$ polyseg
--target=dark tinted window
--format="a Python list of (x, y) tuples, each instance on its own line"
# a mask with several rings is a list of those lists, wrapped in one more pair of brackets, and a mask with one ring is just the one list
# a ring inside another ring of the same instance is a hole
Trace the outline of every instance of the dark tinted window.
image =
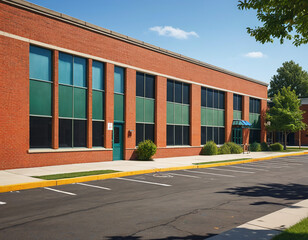
[(242, 96), (238, 95), (238, 110), (241, 111), (242, 111)]
[(51, 148), (52, 144), (52, 133), (51, 128), (52, 130), (52, 118), (32, 117), (31, 115), (30, 120), (30, 148)]
[(205, 144), (206, 142), (206, 127), (202, 126), (201, 129), (201, 144)]
[(225, 94), (225, 93), (220, 91), (219, 94), (219, 109), (224, 109), (225, 108), (224, 103), (225, 105), (224, 101), (225, 103), (225, 96), (224, 98)]
[(167, 101), (173, 102), (174, 100), (174, 82), (170, 80), (168, 80), (167, 83)]
[(144, 124), (138, 123), (136, 123), (136, 147), (139, 143), (139, 142), (143, 141), (144, 135)]
[(86, 125), (87, 121), (85, 120), (74, 120), (74, 147), (86, 147), (86, 133), (87, 129)]
[(174, 126), (172, 125), (167, 125), (167, 145), (174, 145)]
[(136, 96), (144, 97), (144, 74), (142, 73), (137, 72), (136, 75)]
[(213, 90), (211, 89), (207, 89), (207, 107), (213, 108)]
[(104, 122), (97, 121), (93, 121), (92, 124), (92, 145), (95, 146), (99, 146), (103, 147), (104, 145)]
[(190, 143), (190, 139), (189, 126), (183, 126), (183, 143), (181, 144), (185, 145), (189, 145)]
[(182, 137), (183, 139), (182, 132), (182, 126), (175, 125), (175, 145), (182, 145)]
[(206, 88), (203, 88), (202, 86), (201, 91), (201, 106), (206, 107)]
[(213, 128), (211, 127), (207, 127), (207, 141), (212, 141), (213, 139)]
[(219, 99), (218, 92), (217, 90), (214, 90), (214, 108), (218, 108), (219, 104), (219, 101), (218, 103)]
[(218, 144), (219, 142), (219, 138), (218, 127), (215, 127), (213, 128), (214, 132), (214, 142)]
[(62, 147), (72, 147), (72, 120), (70, 119), (59, 119), (59, 146)]
[(237, 109), (238, 107), (238, 99), (236, 94), (233, 94), (233, 109), (235, 110), (239, 110)]
[(114, 137), (113, 135), (114, 139), (114, 143), (120, 143), (120, 128), (115, 126), (114, 129)]
[(189, 104), (190, 102), (190, 96), (189, 85), (188, 84), (184, 84), (183, 82), (183, 104)]
[(145, 139), (143, 140), (152, 140), (154, 143), (154, 124), (144, 124), (145, 126), (144, 125), (145, 131)]
[(219, 128), (219, 144), (223, 144), (225, 141), (225, 128)]
[(151, 75), (146, 75), (145, 88), (145, 97), (150, 98), (155, 98), (155, 77)]
[(180, 82), (174, 82), (175, 90), (175, 102), (180, 103), (182, 103), (182, 83)]

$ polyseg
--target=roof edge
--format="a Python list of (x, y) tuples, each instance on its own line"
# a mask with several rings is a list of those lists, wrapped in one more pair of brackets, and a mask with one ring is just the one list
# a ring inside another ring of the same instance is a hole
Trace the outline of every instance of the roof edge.
[(262, 85), (267, 87), (269, 84), (246, 76), (239, 74), (233, 72), (210, 64), (182, 55), (144, 42), (130, 37), (95, 25), (78, 19), (55, 11), (23, 0), (0, 0), (2, 2), (24, 9), (41, 14), (42, 15), (60, 20), (85, 29), (107, 36), (132, 44), (172, 57), (191, 63), (213, 70), (223, 73), (246, 80), (252, 82)]

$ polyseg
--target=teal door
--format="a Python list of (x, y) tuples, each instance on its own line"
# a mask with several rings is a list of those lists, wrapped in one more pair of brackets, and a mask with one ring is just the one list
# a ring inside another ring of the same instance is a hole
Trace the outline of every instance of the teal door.
[(121, 124), (116, 123), (114, 124), (113, 137), (113, 160), (122, 160), (123, 158), (123, 125)]
[(242, 144), (242, 128), (233, 128), (232, 131), (232, 141), (238, 144)]

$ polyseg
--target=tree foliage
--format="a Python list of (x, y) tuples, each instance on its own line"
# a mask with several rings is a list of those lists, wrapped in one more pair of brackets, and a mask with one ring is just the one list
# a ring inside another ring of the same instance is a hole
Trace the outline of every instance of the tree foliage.
[(269, 97), (273, 97), (282, 87), (286, 87), (290, 86), (292, 91), (293, 89), (298, 97), (308, 97), (308, 73), (302, 69), (302, 67), (297, 64), (293, 61), (288, 61), (283, 63), (281, 67), (277, 69), (277, 75), (273, 76), (270, 82), (270, 87), (268, 93)]
[(284, 132), (285, 140), (284, 144), (284, 148), (286, 149), (286, 145), (287, 133), (294, 132), (305, 129), (306, 124), (302, 122), (303, 116), (304, 111), (300, 110), (300, 101), (297, 96), (294, 90), (292, 91), (290, 87), (283, 87), (278, 93), (274, 95), (273, 101), (273, 105), (266, 114), (266, 120), (270, 122), (270, 125), (266, 126), (269, 131), (280, 131)]
[(299, 46), (308, 42), (308, 0), (242, 0), (244, 1), (239, 1), (238, 8), (242, 10), (245, 9), (253, 9), (257, 11), (257, 16), (258, 20), (262, 22), (264, 26), (252, 28), (248, 27), (247, 32), (258, 41), (263, 44), (267, 42), (273, 42), (273, 38), (279, 38), (281, 45), (285, 39), (292, 40), (293, 38), (293, 43), (295, 46)]

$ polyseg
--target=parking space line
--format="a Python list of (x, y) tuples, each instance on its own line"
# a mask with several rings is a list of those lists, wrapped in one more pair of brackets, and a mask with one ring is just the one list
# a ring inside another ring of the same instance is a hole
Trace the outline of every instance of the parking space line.
[(77, 194), (68, 192), (55, 189), (47, 187), (44, 187), (44, 189), (45, 189), (57, 192), (69, 195), (75, 195)]
[(265, 169), (260, 169), (253, 167), (248, 167), (234, 166), (230, 166), (232, 165), (228, 166), (229, 167), (242, 169), (246, 169), (250, 170), (248, 169), (252, 170), (265, 171), (270, 171)]
[(145, 181), (132, 179), (124, 178), (113, 178), (119, 180), (123, 180), (135, 182), (150, 184), (155, 185), (170, 187), (172, 185), (164, 184), (160, 183), (152, 182)]
[(203, 174), (212, 175), (218, 176), (229, 177), (236, 177), (232, 175), (230, 175), (218, 174), (205, 172), (201, 171), (203, 172), (196, 171), (186, 170), (182, 170), (188, 172)]
[(276, 164), (280, 165), (278, 164), (291, 165), (298, 166), (302, 166), (303, 164), (288, 162), (284, 161), (280, 162), (277, 161), (273, 162), (270, 163)]
[(228, 169), (214, 168), (209, 169), (211, 170), (226, 171), (234, 172), (245, 173), (250, 173), (251, 174), (256, 172), (243, 171), (235, 170)]
[(268, 165), (263, 164), (265, 165), (261, 164), (247, 163), (245, 164), (248, 164), (250, 166), (258, 166), (256, 167), (262, 166), (262, 168), (287, 168), (287, 166), (279, 166), (281, 167), (275, 166), (270, 166), (267, 164)]
[(104, 187), (93, 185), (82, 183), (76, 183), (76, 184), (85, 186), (95, 188), (106, 190), (110, 190), (112, 189)]
[(0, 200), (0, 205), (5, 205), (7, 203), (5, 202), (1, 202)]
[(180, 174), (172, 173), (168, 173), (171, 175), (180, 176), (194, 178), (198, 178), (199, 180), (200, 177), (190, 175)]

